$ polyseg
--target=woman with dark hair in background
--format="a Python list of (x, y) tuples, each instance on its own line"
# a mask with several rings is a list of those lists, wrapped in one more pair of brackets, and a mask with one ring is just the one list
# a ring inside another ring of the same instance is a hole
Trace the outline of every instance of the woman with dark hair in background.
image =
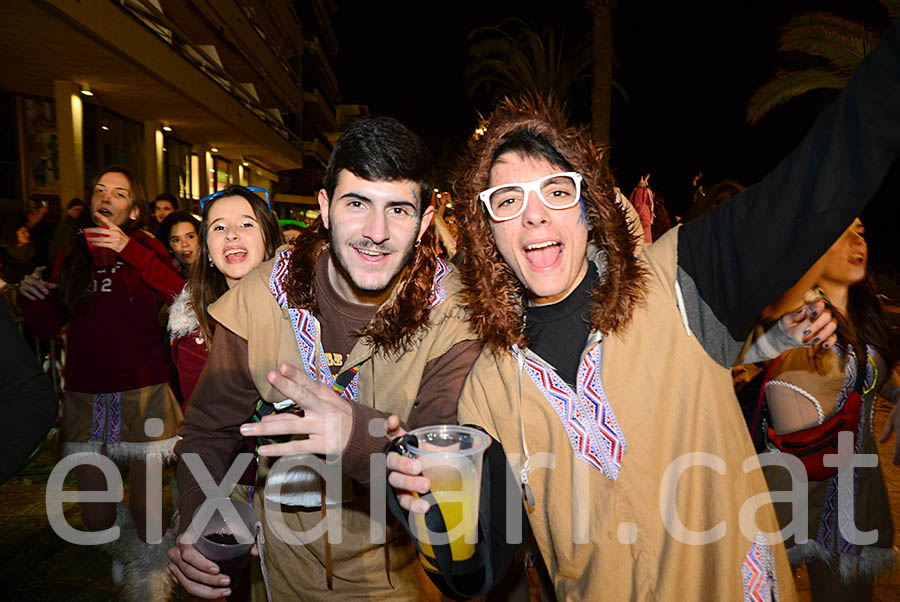
[(0, 264), (2, 271), (3, 279), (8, 283), (14, 284), (20, 281), (35, 268), (36, 254), (36, 246), (32, 243), (30, 232), (26, 224), (26, 218), (20, 214), (15, 214), (8, 217), (3, 224), (0, 234)]
[[(157, 317), (160, 307), (174, 298), (184, 285), (162, 244), (140, 228), (150, 213), (141, 183), (128, 169), (114, 166), (105, 168), (93, 184), (89, 211), (80, 216), (79, 228), (61, 253), (48, 282), (43, 280), (44, 266), (22, 279), (18, 299), (27, 323), (40, 338), (52, 338), (68, 324), (68, 352), (65, 370), (66, 390), (63, 404), (61, 436), (63, 455), (92, 451), (129, 466), (130, 515), (121, 504), (102, 502), (81, 503), (84, 525), (88, 531), (102, 531), (116, 524), (121, 528), (119, 539), (102, 546), (113, 556), (114, 580), (124, 583), (125, 600), (165, 600), (172, 588), (166, 573), (166, 553), (173, 530), (166, 532), (162, 544), (151, 545), (143, 542), (159, 539), (166, 524), (161, 507), (148, 505), (148, 474), (160, 474), (163, 462), (172, 457), (181, 410), (170, 388), (166, 348)], [(113, 487), (96, 465), (104, 461), (94, 455), (94, 465), (82, 464), (75, 467), (79, 491), (102, 491)]]
[(264, 261), (272, 258), (282, 239), (277, 219), (270, 210), (267, 202), (248, 189), (240, 186), (229, 186), (203, 200), (203, 220), (200, 226), (198, 252), (189, 283), (170, 306), (168, 327), (173, 355), (184, 399), (188, 400), (206, 362), (215, 324), (207, 308), (234, 284)]
[[(866, 278), (867, 249), (862, 222), (858, 218), (807, 273), (814, 274), (816, 296), (823, 296), (839, 323), (837, 345), (790, 350), (782, 354), (768, 371), (765, 387), (770, 423), (768, 447), (772, 451), (790, 451), (805, 441), (821, 443), (823, 430), (843, 419), (843, 428), (854, 433), (854, 454), (877, 454), (873, 429), (874, 405), (879, 394), (897, 404), (900, 380), (892, 372), (898, 358), (896, 340), (873, 289)], [(890, 507), (880, 466), (854, 467), (848, 485), (853, 488), (853, 523), (857, 531), (875, 533), (875, 539), (865, 545), (854, 545), (844, 527), (839, 528), (837, 467), (812, 466), (807, 459), (808, 482), (807, 541), (799, 542), (792, 536), (785, 541), (792, 565), (807, 562), (813, 601), (847, 600), (860, 601), (871, 599), (873, 582), (881, 572), (891, 569), (896, 563)], [(772, 492), (794, 491), (791, 474), (777, 466), (767, 466), (763, 469)], [(791, 525), (794, 510), (788, 502), (774, 504), (782, 530)], [(892, 415), (880, 440), (887, 440), (894, 423)], [(900, 462), (900, 438), (893, 462)], [(795, 457), (804, 458), (808, 455), (798, 450)]]
[(168, 215), (159, 226), (157, 237), (166, 247), (172, 257), (177, 268), (184, 279), (188, 280), (191, 266), (197, 257), (199, 245), (198, 240), (198, 234), (200, 227), (199, 221), (192, 215), (185, 211), (177, 211)]

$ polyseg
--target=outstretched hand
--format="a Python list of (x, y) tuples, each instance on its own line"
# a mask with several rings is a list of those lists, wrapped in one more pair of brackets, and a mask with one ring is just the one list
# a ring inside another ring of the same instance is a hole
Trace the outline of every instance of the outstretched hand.
[(19, 291), (27, 300), (36, 301), (45, 299), (49, 293), (51, 289), (56, 288), (56, 284), (42, 280), (46, 266), (40, 266), (35, 269), (33, 273), (25, 276), (19, 283)]
[(312, 380), (301, 370), (289, 364), (282, 364), (278, 372), (270, 371), (267, 376), (268, 381), (283, 395), (295, 403), (304, 412), (271, 414), (266, 416), (259, 422), (242, 424), (239, 430), (243, 436), (309, 435), (305, 439), (261, 446), (257, 451), (263, 456), (281, 456), (305, 453), (336, 455), (342, 453), (349, 440), (352, 423), (352, 407), (349, 401), (336, 394), (330, 387)]

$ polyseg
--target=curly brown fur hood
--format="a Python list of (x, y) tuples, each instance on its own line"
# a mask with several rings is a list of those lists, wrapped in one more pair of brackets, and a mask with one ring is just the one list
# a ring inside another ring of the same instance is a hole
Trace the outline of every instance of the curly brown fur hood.
[(545, 137), (556, 149), (584, 178), (582, 193), (586, 218), (590, 228), (589, 241), (605, 254), (607, 265), (600, 281), (592, 292), (591, 327), (606, 334), (618, 332), (629, 323), (636, 305), (643, 299), (645, 272), (635, 255), (635, 245), (624, 210), (616, 203), (613, 179), (603, 160), (602, 151), (594, 146), (584, 128), (568, 127), (563, 110), (550, 101), (527, 99), (514, 100), (506, 99), (497, 107), (487, 123), (487, 131), (480, 139), (471, 141), (456, 175), (454, 189), (459, 210), (461, 245), (464, 255), (461, 273), (469, 315), (480, 337), (495, 351), (508, 349), (514, 344), (523, 345), (527, 343), (523, 327), (523, 303), (525, 289), (499, 253), (490, 230), (489, 219), (478, 198), (480, 191), (486, 189), (493, 155), (508, 134), (522, 130)]
[[(429, 303), (437, 261), (436, 239), (433, 225), (428, 228), (388, 301), (380, 307), (373, 319), (361, 334), (367, 342), (378, 350), (389, 355), (410, 349), (415, 335), (419, 329), (429, 324)], [(285, 285), (290, 305), (316, 313), (319, 311), (315, 286), (315, 269), (319, 254), (329, 246), (326, 228), (319, 217), (314, 224), (295, 239), (291, 256), (290, 270), (286, 277)]]

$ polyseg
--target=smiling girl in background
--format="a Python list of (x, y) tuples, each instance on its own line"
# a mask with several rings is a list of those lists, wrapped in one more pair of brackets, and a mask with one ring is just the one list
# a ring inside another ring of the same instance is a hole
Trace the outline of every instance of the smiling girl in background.
[[(113, 166), (104, 168), (91, 189), (90, 211), (83, 214), (78, 228), (60, 254), (49, 281), (43, 281), (43, 265), (22, 280), (18, 302), (32, 331), (41, 338), (53, 338), (68, 324), (68, 351), (65, 369), (66, 390), (63, 402), (61, 436), (63, 456), (85, 451), (102, 454), (119, 463), (129, 464), (130, 515), (114, 502), (81, 503), (84, 525), (88, 531), (102, 531), (116, 524), (122, 529), (119, 539), (103, 546), (113, 557), (114, 580), (125, 585), (125, 600), (166, 600), (172, 587), (166, 576), (166, 553), (173, 530), (166, 531), (162, 545), (144, 543), (159, 539), (165, 523), (160, 503), (147, 505), (147, 473), (159, 474), (162, 463), (172, 457), (181, 410), (170, 388), (166, 350), (157, 318), (161, 306), (174, 298), (184, 285), (162, 243), (140, 229), (150, 212), (141, 182), (127, 169)], [(102, 491), (114, 488), (97, 467), (83, 463), (75, 468), (79, 491)]]
[(239, 186), (230, 186), (202, 200), (203, 220), (200, 229), (196, 265), (192, 270), (189, 283), (170, 307), (168, 328), (171, 341), (172, 352), (185, 400), (189, 399), (208, 357), (208, 350), (215, 324), (208, 311), (208, 307), (238, 281), (264, 261), (272, 257), (281, 241), (279, 226), (266, 201), (247, 188)]
[(199, 228), (200, 224), (194, 216), (185, 211), (177, 211), (167, 216), (160, 225), (156, 236), (166, 247), (172, 257), (179, 272), (185, 280), (189, 280), (190, 268), (198, 254), (199, 242)]

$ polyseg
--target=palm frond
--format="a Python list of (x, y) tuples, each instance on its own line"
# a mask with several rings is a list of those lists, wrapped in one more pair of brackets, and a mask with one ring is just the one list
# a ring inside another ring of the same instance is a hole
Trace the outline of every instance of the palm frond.
[(544, 95), (552, 94), (560, 98), (566, 98), (575, 82), (587, 78), (591, 68), (590, 46), (582, 42), (573, 49), (566, 42), (565, 36), (556, 32), (550, 27), (546, 27), (540, 34), (519, 18), (511, 17), (503, 20), (497, 25), (480, 27), (472, 31), (468, 36), (467, 59), (464, 75), (467, 82), (467, 92), (471, 97), (481, 92), (492, 102), (502, 96), (528, 91)]
[(779, 49), (784, 52), (800, 52), (824, 58), (841, 71), (853, 73), (861, 61), (877, 44), (877, 38), (870, 28), (863, 22), (847, 19), (832, 13), (822, 12), (811, 12), (799, 15), (788, 20), (782, 28), (782, 36), (779, 43)]
[(824, 67), (811, 67), (806, 69), (779, 72), (774, 79), (763, 85), (749, 100), (746, 120), (751, 124), (756, 124), (765, 114), (795, 98), (810, 91), (820, 89), (842, 90), (850, 80), (851, 76), (837, 70)]

